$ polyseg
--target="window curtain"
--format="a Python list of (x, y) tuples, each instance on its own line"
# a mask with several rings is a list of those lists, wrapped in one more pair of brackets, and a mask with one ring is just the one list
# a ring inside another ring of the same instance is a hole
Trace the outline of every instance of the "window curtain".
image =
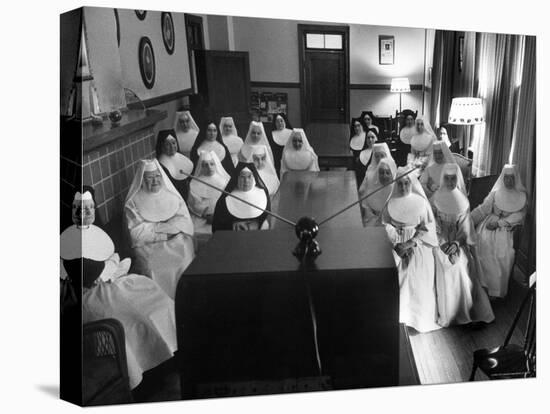
[(449, 31), (436, 30), (434, 44), (434, 53), (432, 71), (432, 93), (430, 103), (430, 120), (432, 125), (437, 128), (440, 125), (447, 122), (452, 98), (454, 70), (455, 66), (455, 32)]
[(473, 165), (474, 175), (479, 176), (491, 174), (498, 174), (509, 159), (512, 142), (518, 111), (518, 94), (520, 82), (518, 78), (523, 66), (523, 55), (525, 36), (489, 33), (476, 33), (475, 68), (475, 80), (477, 84), (477, 91), (476, 96), (483, 99), (485, 114), (485, 123), (475, 128), (472, 146), (474, 154)]
[(517, 164), (521, 178), (529, 193), (528, 208), (523, 231), (519, 240), (518, 253), (518, 264), (526, 276), (536, 270), (536, 137), (536, 38), (532, 36), (526, 36), (525, 43), (523, 65), (518, 101), (518, 110), (512, 145), (511, 162)]

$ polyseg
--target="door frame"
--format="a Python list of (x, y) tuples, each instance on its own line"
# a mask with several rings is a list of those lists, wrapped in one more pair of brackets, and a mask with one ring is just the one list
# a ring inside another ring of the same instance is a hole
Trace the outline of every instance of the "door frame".
[(194, 51), (199, 49), (192, 49), (187, 35), (187, 31), (188, 25), (200, 25), (201, 30), (200, 31), (201, 42), (203, 46), (203, 50), (205, 48), (204, 29), (203, 19), (201, 16), (185, 13), (184, 14), (185, 28), (185, 32), (189, 65), (191, 78), (192, 89), (194, 94), (198, 93), (197, 79), (195, 59), (194, 55)]
[[(334, 34), (339, 34), (343, 35), (344, 65), (344, 119), (349, 121), (350, 117), (349, 115), (350, 95), (349, 89), (350, 79), (349, 26), (345, 25), (338, 26), (330, 25), (322, 25), (298, 24), (299, 61), (300, 81), (300, 99), (302, 124), (304, 129), (309, 122), (309, 118), (306, 97), (306, 84), (305, 63), (306, 53), (305, 34), (311, 32), (315, 33)], [(326, 53), (341, 53), (328, 50), (325, 50)]]

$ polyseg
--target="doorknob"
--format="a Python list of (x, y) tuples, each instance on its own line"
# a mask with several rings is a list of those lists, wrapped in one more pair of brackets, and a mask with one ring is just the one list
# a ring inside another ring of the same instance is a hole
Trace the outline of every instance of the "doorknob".
[(340, 109), (340, 112), (344, 112), (344, 108), (342, 106)]

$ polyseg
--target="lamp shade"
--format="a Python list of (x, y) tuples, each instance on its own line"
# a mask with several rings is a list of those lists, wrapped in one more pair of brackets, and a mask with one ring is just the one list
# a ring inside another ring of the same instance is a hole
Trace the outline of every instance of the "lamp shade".
[(466, 98), (453, 98), (449, 115), (448, 121), (450, 124), (461, 125), (469, 125), (480, 124), (484, 121), (482, 99), (478, 98), (464, 97)]
[(405, 92), (410, 92), (410, 86), (408, 78), (393, 78), (391, 82), (391, 86), (390, 91), (392, 92), (396, 92), (400, 93)]

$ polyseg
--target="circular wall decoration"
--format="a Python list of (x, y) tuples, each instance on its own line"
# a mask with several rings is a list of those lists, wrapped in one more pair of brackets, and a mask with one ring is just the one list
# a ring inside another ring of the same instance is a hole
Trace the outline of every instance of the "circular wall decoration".
[(144, 20), (146, 16), (147, 12), (146, 10), (135, 10), (135, 12), (139, 20)]
[(120, 25), (118, 11), (115, 7), (114, 11), (116, 27), (117, 39), (117, 43), (119, 47), (120, 45)]
[(167, 12), (162, 12), (161, 17), (161, 27), (163, 39), (164, 44), (168, 54), (172, 55), (174, 53), (175, 45), (175, 32), (174, 25), (171, 13)]
[(155, 60), (153, 48), (151, 42), (149, 38), (144, 36), (140, 39), (138, 55), (139, 63), (140, 70), (143, 82), (148, 89), (150, 89), (154, 86), (156, 70), (155, 65)]

